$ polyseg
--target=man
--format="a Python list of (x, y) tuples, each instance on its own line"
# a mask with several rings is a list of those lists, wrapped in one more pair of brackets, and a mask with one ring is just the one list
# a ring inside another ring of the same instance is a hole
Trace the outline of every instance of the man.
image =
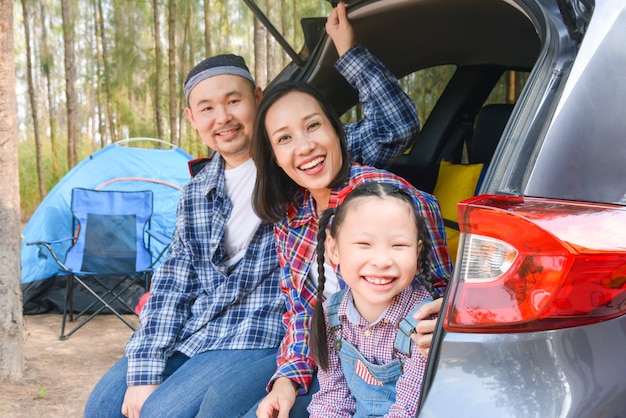
[[(275, 370), (275, 356), (284, 332), (282, 318), (285, 308), (279, 285), (279, 268), (271, 225), (260, 221), (252, 209), (251, 197), (256, 171), (249, 152), (253, 123), (262, 92), (255, 84), (242, 58), (232, 55), (222, 55), (205, 59), (190, 72), (184, 86), (187, 101), (186, 116), (204, 143), (217, 153), (183, 190), (178, 210), (175, 234), (167, 257), (154, 275), (150, 298), (141, 312), (140, 325), (127, 344), (124, 356), (96, 385), (86, 405), (85, 417), (142, 416), (192, 417), (201, 409), (202, 416), (230, 417), (241, 416), (266, 395), (265, 386)], [(353, 31), (347, 19), (344, 5), (340, 5), (329, 20), (326, 28), (340, 55), (336, 67), (360, 92), (367, 119), (346, 128), (354, 157), (369, 164), (388, 165), (404, 149), (419, 127), (414, 105), (402, 91), (392, 74), (362, 47), (355, 46)]]

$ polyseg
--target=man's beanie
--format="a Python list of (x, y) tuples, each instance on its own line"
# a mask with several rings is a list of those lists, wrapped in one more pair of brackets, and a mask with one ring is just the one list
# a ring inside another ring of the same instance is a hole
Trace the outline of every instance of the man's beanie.
[(193, 68), (189, 73), (183, 87), (187, 105), (189, 105), (189, 96), (192, 89), (200, 82), (210, 77), (224, 74), (240, 76), (256, 84), (246, 65), (244, 59), (240, 56), (229, 54), (222, 54), (205, 59)]

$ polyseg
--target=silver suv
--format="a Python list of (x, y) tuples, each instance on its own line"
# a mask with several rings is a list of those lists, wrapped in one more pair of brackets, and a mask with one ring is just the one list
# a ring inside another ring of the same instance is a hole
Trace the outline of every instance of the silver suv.
[[(626, 0), (348, 0), (348, 13), (359, 41), (380, 58), (414, 93), (424, 127), (408, 152), (391, 168), (422, 189), (437, 194), (448, 222), (451, 252), (457, 259), (435, 335), (423, 388), (419, 417), (626, 417), (626, 87)], [(306, 46), (297, 54), (291, 50), (294, 61), (275, 80), (304, 79), (321, 89), (342, 115), (358, 103), (356, 93), (333, 68), (337, 52), (323, 32), (323, 18), (303, 19)], [(444, 173), (444, 165), (459, 169)], [(445, 212), (452, 199), (452, 214)], [(470, 175), (466, 168), (480, 168)]]

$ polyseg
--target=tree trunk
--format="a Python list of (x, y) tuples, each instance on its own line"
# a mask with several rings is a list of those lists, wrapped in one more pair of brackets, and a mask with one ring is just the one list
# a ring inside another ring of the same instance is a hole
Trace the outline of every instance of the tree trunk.
[(0, 56), (4, 57), (0, 61), (0, 178), (5, 179), (0, 184), (0, 266), (0, 327), (0, 377), (18, 378), (22, 377), (24, 369), (23, 344), (23, 321), (21, 297), (20, 262), (20, 209), (17, 129), (16, 124), (15, 65), (13, 31), (13, 0), (0, 0)]
[(155, 116), (157, 131), (157, 138), (161, 139), (165, 138), (163, 127), (163, 120), (161, 98), (161, 91), (162, 75), (161, 71), (162, 59), (162, 49), (160, 39), (161, 30), (160, 27), (160, 20), (158, 6), (158, 0), (153, 0), (154, 35), (155, 57), (154, 59), (155, 63), (155, 98), (154, 102), (155, 110)]
[(98, 0), (92, 0), (94, 11), (95, 52), (94, 56), (95, 60), (95, 68), (96, 74), (95, 79), (97, 79), (95, 96), (96, 102), (96, 107), (97, 111), (95, 116), (97, 119), (97, 131), (100, 142), (100, 148), (104, 148), (106, 145), (106, 109), (103, 103), (102, 96), (103, 98), (102, 80), (103, 76), (102, 61), (102, 36), (100, 32), (100, 24)]
[(103, 75), (102, 82), (105, 88), (107, 115), (111, 139), (112, 143), (117, 141), (116, 125), (113, 113), (110, 71), (108, 64), (107, 44), (106, 42), (103, 11), (101, 0), (97, 0), (99, 32), (101, 37), (102, 55)]
[[(195, 15), (191, 3), (185, 3), (182, 10), (180, 9), (177, 10), (177, 21), (184, 21), (182, 28), (182, 38), (180, 42), (181, 47), (177, 49), (178, 51), (178, 58), (176, 62), (180, 63), (179, 67), (187, 70), (193, 69), (196, 46), (192, 35), (193, 29), (197, 27), (195, 23)], [(177, 117), (178, 146), (189, 150), (190, 141), (183, 141), (190, 138), (184, 135), (183, 126), (184, 121), (182, 117)], [(184, 79), (180, 70), (177, 76), (177, 86), (183, 86)], [(181, 88), (177, 87), (176, 95), (179, 97)], [(186, 106), (185, 102), (180, 107)]]
[(508, 75), (507, 92), (507, 103), (515, 103), (517, 98), (516, 83), (516, 72), (514, 71), (509, 71)]
[[(283, 66), (284, 51), (280, 45), (268, 31), (267, 36), (268, 41), (267, 46), (267, 52), (268, 56), (267, 63), (268, 64), (267, 73), (268, 80), (271, 80), (282, 70)], [(284, 33), (284, 28), (282, 27), (283, 21), (281, 14), (281, 2), (267, 1), (268, 18), (276, 27), (279, 33)]]
[(205, 57), (209, 57), (212, 56), (211, 37), (211, 31), (212, 27), (211, 22), (211, 0), (204, 0), (203, 4), (204, 6), (204, 30), (205, 52)]
[(54, 184), (58, 181), (60, 177), (57, 154), (56, 135), (56, 115), (54, 103), (54, 93), (51, 80), (51, 72), (53, 65), (53, 60), (48, 43), (47, 34), (47, 30), (49, 23), (47, 18), (45, 2), (41, 2), (40, 5), (41, 20), (42, 50), (41, 63), (46, 81), (48, 112), (48, 119), (50, 135), (51, 158)]
[(68, 169), (72, 168), (76, 165), (77, 153), (77, 99), (76, 82), (77, 78), (75, 61), (74, 24), (74, 9), (73, 0), (61, 0), (64, 46), (64, 63), (65, 69), (67, 117)]
[[(258, 86), (264, 89), (267, 85), (267, 31), (261, 22), (255, 17), (254, 20), (254, 41), (255, 79), (257, 86)], [(259, 7), (263, 7), (264, 1), (261, 0), (256, 2)]]
[(30, 35), (30, 15), (28, 5), (28, 0), (22, 0), (23, 23), (26, 47), (27, 77), (28, 93), (30, 102), (32, 121), (33, 119), (33, 130), (35, 142), (36, 163), (39, 194), (42, 201), (46, 194), (44, 181), (44, 177), (42, 159), (40, 131), (39, 126), (38, 105), (35, 94), (35, 89), (33, 77), (33, 71)]
[(178, 95), (178, 88), (176, 68), (176, 46), (175, 37), (176, 29), (175, 25), (176, 21), (176, 0), (169, 0), (168, 5), (168, 38), (169, 42), (168, 51), (168, 57), (169, 61), (168, 65), (169, 73), (169, 114), (171, 143), (175, 145), (179, 145), (178, 140), (177, 120), (178, 116), (178, 103), (177, 99)]

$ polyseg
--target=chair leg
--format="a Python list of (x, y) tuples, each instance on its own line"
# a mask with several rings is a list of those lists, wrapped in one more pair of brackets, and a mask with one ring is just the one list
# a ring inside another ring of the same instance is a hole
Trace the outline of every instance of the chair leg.
[[(114, 286), (109, 288), (96, 276), (88, 276), (107, 291), (102, 294), (96, 293), (81, 276), (73, 275), (68, 275), (67, 281), (66, 298), (61, 335), (61, 340), (67, 340), (70, 336), (81, 328), (92, 319), (106, 309), (116, 316), (132, 330), (136, 329), (135, 325), (130, 322), (116, 309), (111, 304), (116, 301), (122, 303), (122, 309), (125, 308), (134, 313), (134, 308), (130, 306), (120, 297), (134, 284), (142, 281), (146, 291), (150, 290), (149, 289), (151, 278), (151, 271), (144, 271), (137, 275), (133, 281), (127, 281), (123, 286), (121, 280)], [(95, 299), (91, 304), (75, 315), (73, 305), (73, 287), (75, 283), (83, 288), (92, 295)], [(72, 330), (66, 333), (66, 325), (68, 315), (71, 322), (82, 320)], [(85, 314), (89, 314), (87, 318), (82, 318)], [(99, 308), (94, 309), (99, 304)]]
[(65, 330), (68, 313), (70, 317), (70, 322), (73, 321), (73, 305), (72, 301), (73, 297), (73, 281), (71, 275), (66, 275), (66, 287), (64, 308), (63, 311), (62, 326), (60, 338), (62, 340), (66, 340), (70, 336), (65, 334)]
[(153, 274), (153, 271), (146, 271), (144, 274), (145, 281), (144, 282), (144, 288), (145, 292), (149, 292), (150, 290), (151, 282)]
[[(131, 306), (121, 297), (129, 288), (137, 283), (144, 276), (143, 274), (138, 276), (133, 280), (129, 280), (124, 284), (122, 280), (110, 288), (101, 280), (96, 276), (91, 276), (92, 281), (93, 280), (104, 289), (106, 289), (105, 293), (99, 295), (100, 298), (107, 300), (109, 304), (117, 301), (130, 312), (134, 312), (134, 307)], [(98, 298), (76, 315), (76, 319), (91, 311), (94, 306), (101, 304), (96, 313), (102, 312), (107, 306), (102, 303)], [(132, 275), (127, 278), (131, 279)]]
[(94, 297), (103, 305), (88, 317), (82, 320), (80, 324), (79, 324), (66, 334), (64, 339), (68, 338), (74, 333), (84, 326), (88, 322), (96, 316), (100, 312), (104, 309), (107, 308), (123, 322), (133, 331), (136, 329), (134, 325), (127, 320), (123, 315), (110, 305), (110, 303), (105, 300), (99, 295), (95, 292), (82, 280), (78, 276), (73, 278), (81, 285)]

